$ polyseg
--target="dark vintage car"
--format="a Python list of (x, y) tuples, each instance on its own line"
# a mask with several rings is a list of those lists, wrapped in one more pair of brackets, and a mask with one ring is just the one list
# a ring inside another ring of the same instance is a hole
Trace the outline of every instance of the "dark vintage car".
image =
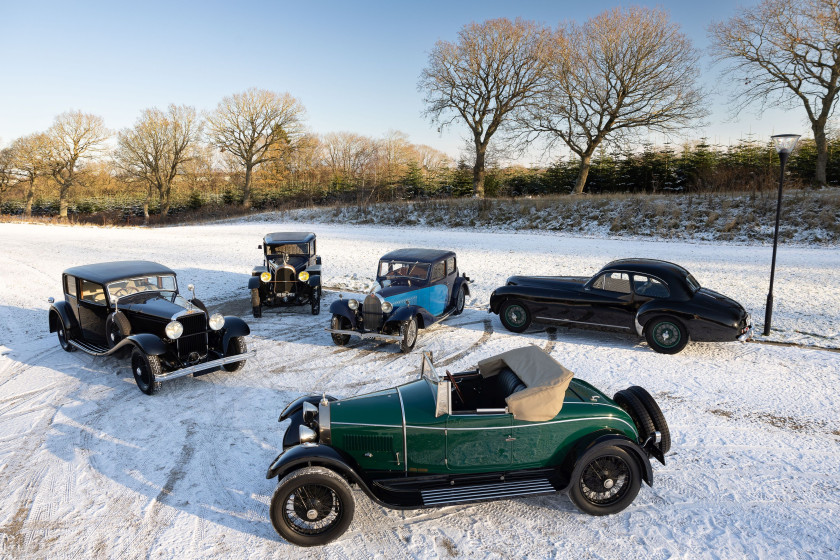
[(321, 284), (321, 257), (316, 254), (316, 234), (309, 232), (277, 232), (267, 234), (259, 248), (264, 250), (264, 264), (253, 268), (248, 284), (254, 317), (262, 317), (262, 305), (271, 307), (309, 305), (313, 315), (320, 314)]
[(192, 296), (189, 300), (179, 293), (175, 272), (164, 266), (150, 261), (117, 261), (80, 266), (66, 269), (61, 277), (65, 300), (57, 301), (50, 297), (49, 330), (57, 333), (59, 343), (64, 350), (69, 352), (79, 349), (91, 355), (102, 356), (131, 353), (132, 372), (140, 390), (151, 396), (161, 382), (190, 375), (199, 375), (222, 369), (232, 372), (240, 370), (253, 352), (248, 352), (244, 337), (250, 332), (246, 323), (237, 317), (225, 317), (220, 314), (209, 314), (203, 303), (195, 297), (193, 285), (189, 285)]
[(463, 311), (466, 297), (469, 293), (469, 279), (465, 273), (459, 277), (455, 252), (429, 249), (407, 248), (393, 251), (383, 256), (379, 262), (376, 279), (380, 289), (367, 295), (345, 299), (343, 295), (329, 307), (332, 314), (330, 333), (335, 344), (346, 345), (352, 336), (399, 342), (402, 352), (409, 352), (416, 343), (418, 331), (453, 314), (457, 315)]
[(435, 370), (429, 354), (424, 355), (419, 379), (397, 387), (340, 400), (325, 396), (304, 396), (288, 404), (278, 420), (290, 420), (283, 439), (283, 451), (271, 463), (265, 477), (279, 480), (270, 505), (270, 518), (279, 535), (300, 546), (321, 545), (340, 536), (351, 523), (355, 507), (350, 485), (355, 485), (377, 504), (396, 509), (413, 509), (566, 491), (579, 510), (596, 516), (620, 512), (634, 500), (643, 482), (653, 484), (650, 456), (662, 462), (670, 446), (670, 432), (660, 408), (646, 390), (636, 386), (620, 391), (611, 399), (570, 372), (537, 347), (529, 345), (480, 361), (476, 370), (442, 375)]
[(622, 330), (644, 336), (652, 349), (660, 353), (673, 354), (682, 350), (690, 339), (697, 341), (745, 341), (751, 334), (751, 317), (739, 303), (728, 297), (704, 287), (683, 267), (664, 261), (649, 259), (624, 259), (610, 262), (592, 277), (566, 277), (510, 276), (505, 286), (498, 288), (491, 294), (489, 311), (498, 314), (504, 327), (513, 332), (523, 332), (534, 322)]

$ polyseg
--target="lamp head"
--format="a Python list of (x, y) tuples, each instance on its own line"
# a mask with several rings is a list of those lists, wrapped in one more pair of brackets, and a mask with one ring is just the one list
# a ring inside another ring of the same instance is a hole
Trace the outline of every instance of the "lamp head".
[(801, 135), (789, 134), (772, 135), (771, 137), (775, 145), (776, 150), (779, 155), (789, 155), (794, 149)]

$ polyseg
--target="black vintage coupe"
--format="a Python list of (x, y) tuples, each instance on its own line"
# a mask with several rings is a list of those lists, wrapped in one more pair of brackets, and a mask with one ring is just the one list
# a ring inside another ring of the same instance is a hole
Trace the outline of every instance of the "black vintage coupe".
[(592, 277), (559, 277), (511, 276), (506, 283), (491, 294), (489, 311), (498, 314), (504, 327), (516, 333), (525, 331), (533, 322), (613, 329), (636, 333), (645, 337), (650, 347), (657, 352), (671, 354), (681, 351), (690, 339), (697, 341), (723, 341), (746, 340), (751, 334), (751, 317), (739, 303), (728, 297), (704, 287), (683, 267), (664, 261), (649, 259), (623, 259), (610, 262)]
[(259, 248), (264, 250), (264, 264), (253, 268), (248, 284), (254, 317), (262, 317), (262, 306), (296, 306), (309, 304), (312, 315), (320, 314), (321, 284), (321, 257), (316, 254), (316, 234), (309, 232), (276, 232), (267, 234)]
[(193, 285), (188, 285), (193, 297), (188, 299), (179, 294), (175, 272), (160, 264), (147, 261), (118, 261), (79, 266), (65, 270), (62, 277), (64, 301), (56, 301), (50, 297), (49, 330), (57, 333), (59, 344), (68, 353), (78, 349), (95, 356), (102, 356), (131, 353), (132, 372), (140, 391), (150, 395), (159, 387), (160, 382), (190, 375), (199, 375), (223, 369), (230, 372), (239, 371), (254, 352), (248, 352), (244, 336), (250, 332), (246, 323), (237, 317), (225, 317), (217, 313), (210, 315), (202, 302), (195, 297)]

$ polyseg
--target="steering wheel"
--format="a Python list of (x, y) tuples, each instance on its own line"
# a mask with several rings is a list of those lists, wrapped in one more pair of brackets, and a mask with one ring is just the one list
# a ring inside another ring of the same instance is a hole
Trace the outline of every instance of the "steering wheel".
[(445, 374), (447, 379), (452, 385), (455, 389), (458, 397), (462, 404), (466, 403), (465, 399), (459, 386), (455, 382), (453, 377), (449, 370), (446, 370)]
[(124, 288), (119, 288), (114, 291), (114, 295), (118, 297), (125, 296), (123, 295), (128, 295), (128, 291)]

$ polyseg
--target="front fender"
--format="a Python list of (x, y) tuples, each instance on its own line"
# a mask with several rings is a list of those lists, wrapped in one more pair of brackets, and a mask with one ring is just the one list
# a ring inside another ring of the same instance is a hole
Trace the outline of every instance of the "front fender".
[(419, 316), (418, 325), (419, 328), (424, 328), (434, 323), (437, 319), (424, 308), (416, 305), (406, 305), (397, 308), (386, 320), (383, 326), (383, 330), (387, 326), (390, 328), (395, 328), (400, 324), (416, 316)]
[(250, 329), (245, 321), (238, 317), (232, 316), (225, 316), (224, 333), (222, 339), (222, 351), (225, 351), (231, 338), (239, 336), (245, 336), (250, 334)]
[(129, 341), (135, 346), (148, 355), (153, 355), (157, 356), (162, 355), (167, 352), (167, 346), (158, 336), (148, 333), (130, 334), (121, 344)]
[(51, 305), (49, 312), (49, 332), (57, 332), (60, 319), (66, 332), (71, 332), (77, 326), (74, 315), (70, 306), (66, 301), (58, 301)]
[(324, 466), (348, 477), (351, 481), (360, 485), (369, 493), (366, 482), (363, 477), (358, 474), (358, 467), (352, 458), (330, 446), (321, 444), (301, 444), (285, 449), (276, 457), (267, 470), (266, 479), (281, 478), (291, 471), (306, 466)]
[(355, 329), (357, 325), (356, 315), (354, 311), (350, 309), (346, 301), (348, 300), (340, 299), (333, 302), (330, 306), (330, 313), (334, 315), (341, 315), (349, 320), (352, 328)]
[(310, 274), (310, 276), (307, 282), (308, 285), (313, 288), (320, 286), (321, 282), (321, 278), (320, 274)]
[(255, 289), (259, 289), (262, 282), (261, 281), (259, 275), (257, 275), (249, 278), (248, 283), (248, 289), (251, 290)]
[(601, 431), (593, 433), (587, 438), (576, 445), (574, 450), (570, 455), (574, 460), (572, 464), (567, 463), (565, 467), (569, 476), (578, 460), (590, 451), (599, 447), (618, 446), (623, 448), (636, 458), (639, 466), (642, 471), (642, 478), (648, 486), (652, 486), (653, 480), (653, 471), (647, 453), (639, 445), (622, 434)]
[[(304, 395), (289, 403), (283, 410), (277, 422), (282, 422), (294, 414), (302, 409), (304, 402), (308, 402), (317, 405), (323, 397), (319, 395)], [(334, 396), (326, 395), (327, 400), (331, 402), (337, 400)]]

